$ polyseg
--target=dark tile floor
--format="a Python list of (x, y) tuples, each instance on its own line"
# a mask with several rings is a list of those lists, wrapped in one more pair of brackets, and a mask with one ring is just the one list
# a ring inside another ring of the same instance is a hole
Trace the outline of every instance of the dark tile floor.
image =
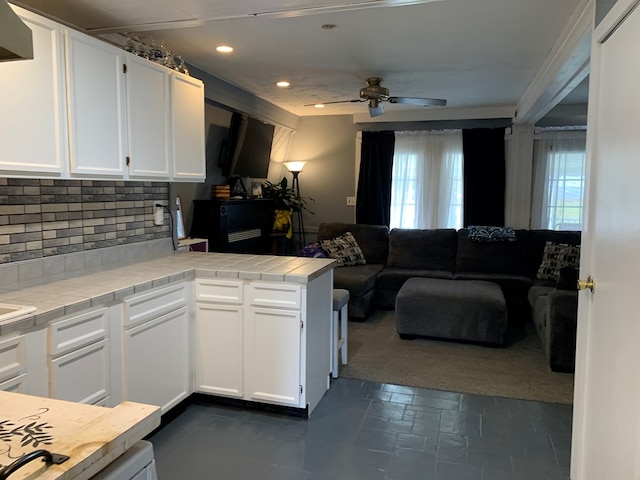
[(288, 480), (416, 480), (564, 480), (569, 478), (572, 408), (569, 406), (448, 392), (339, 378), (333, 381), (330, 389), (309, 419), (227, 406), (190, 404), (186, 411), (150, 438), (154, 445), (159, 480), (235, 479)]

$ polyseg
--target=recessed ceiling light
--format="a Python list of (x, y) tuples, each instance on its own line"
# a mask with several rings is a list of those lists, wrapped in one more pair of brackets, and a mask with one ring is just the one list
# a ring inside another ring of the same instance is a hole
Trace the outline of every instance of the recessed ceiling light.
[(278, 81), (276, 84), (278, 87), (285, 88), (290, 86), (290, 83), (287, 81)]
[(318, 103), (320, 104), (315, 104), (314, 107), (317, 108), (324, 108), (325, 106), (324, 104)]
[(232, 47), (225, 45), (221, 45), (216, 47), (216, 51), (220, 53), (229, 53), (233, 52), (234, 49)]

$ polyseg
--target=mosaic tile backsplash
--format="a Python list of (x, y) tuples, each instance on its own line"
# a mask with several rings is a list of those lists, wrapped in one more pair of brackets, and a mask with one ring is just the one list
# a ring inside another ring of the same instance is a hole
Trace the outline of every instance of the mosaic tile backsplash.
[(169, 184), (164, 182), (142, 182), (0, 178), (0, 264), (65, 254), (163, 238), (171, 237), (169, 215), (165, 213), (164, 225), (154, 226), (154, 205), (158, 200), (168, 206)]

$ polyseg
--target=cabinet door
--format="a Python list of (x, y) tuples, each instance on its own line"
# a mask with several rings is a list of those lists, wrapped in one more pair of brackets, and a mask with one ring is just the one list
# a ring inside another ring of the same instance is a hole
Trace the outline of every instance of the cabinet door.
[(300, 312), (266, 308), (251, 307), (246, 324), (245, 339), (245, 399), (299, 407), (301, 402), (301, 357), (300, 353), (302, 329)]
[(0, 382), (15, 378), (22, 374), (26, 373), (27, 369), (26, 364), (26, 336), (22, 335), (0, 341)]
[(0, 383), (0, 391), (13, 392), (15, 393), (28, 394), (27, 381), (27, 374), (22, 374), (18, 376), (6, 381)]
[(243, 397), (243, 307), (239, 305), (210, 304), (198, 303), (196, 307), (196, 326), (194, 338), (196, 378), (196, 390), (200, 392), (233, 397)]
[(49, 367), (50, 383), (50, 397), (52, 398), (89, 404), (95, 404), (104, 400), (109, 394), (109, 380), (110, 376), (109, 361), (109, 341), (105, 339), (98, 342), (52, 360)]
[(171, 84), (172, 116), (173, 164), (173, 178), (178, 181), (204, 181), (206, 176), (205, 159), (205, 134), (204, 111), (204, 84), (199, 80), (173, 71)]
[(57, 24), (18, 7), (12, 6), (32, 32), (35, 59), (10, 62), (0, 62), (0, 75), (2, 87), (0, 91), (0, 131), (4, 140), (0, 154), (0, 169), (3, 175), (15, 175), (41, 173), (53, 176), (60, 176), (66, 168), (68, 160), (63, 47), (61, 30)]
[(125, 399), (160, 406), (163, 414), (191, 394), (189, 384), (190, 370), (189, 366), (188, 311), (186, 307), (182, 308), (156, 318), (125, 331)]
[(127, 55), (126, 83), (127, 99), (129, 173), (130, 177), (170, 179), (169, 165), (170, 139), (170, 102), (169, 98), (170, 76), (168, 69), (152, 62), (132, 55)]
[(124, 122), (123, 59), (125, 52), (106, 43), (72, 30), (66, 30), (67, 78), (67, 90), (69, 125), (70, 169), (72, 175), (87, 176), (109, 176), (121, 178), (124, 174), (125, 152)]

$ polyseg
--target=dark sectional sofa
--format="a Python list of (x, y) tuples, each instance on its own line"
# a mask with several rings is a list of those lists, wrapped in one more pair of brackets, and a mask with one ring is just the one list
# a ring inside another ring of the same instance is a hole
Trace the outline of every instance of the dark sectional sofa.
[(450, 280), (477, 280), (493, 282), (500, 286), (505, 298), (510, 326), (518, 326), (532, 320), (542, 342), (551, 368), (557, 371), (572, 371), (574, 367), (576, 322), (577, 318), (577, 294), (574, 283), (565, 281), (565, 289), (559, 288), (556, 281), (538, 279), (537, 274), (547, 241), (576, 245), (580, 245), (581, 232), (541, 230), (515, 230), (517, 240), (484, 243), (470, 240), (467, 229), (430, 229), (426, 230), (408, 229), (389, 229), (384, 226), (338, 223), (324, 223), (319, 226), (318, 241), (334, 238), (351, 231), (364, 254), (367, 264), (339, 267), (334, 270), (334, 286), (350, 291), (349, 315), (352, 320), (364, 321), (377, 308), (394, 309), (397, 293), (409, 278), (420, 277)]

